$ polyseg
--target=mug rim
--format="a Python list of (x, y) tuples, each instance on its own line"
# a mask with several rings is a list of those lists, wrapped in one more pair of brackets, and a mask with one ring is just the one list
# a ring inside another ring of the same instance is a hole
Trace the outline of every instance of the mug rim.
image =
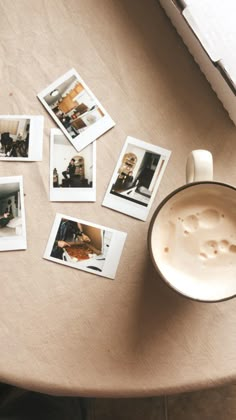
[(149, 225), (148, 234), (148, 246), (149, 254), (151, 257), (152, 262), (156, 270), (162, 279), (166, 284), (170, 288), (179, 295), (185, 298), (195, 301), (205, 303), (214, 303), (226, 301), (232, 299), (236, 297), (236, 293), (221, 299), (217, 299), (211, 300), (196, 298), (182, 292), (169, 282), (168, 280), (160, 270), (158, 265), (154, 259), (151, 245), (152, 231), (153, 226), (157, 216), (160, 211), (163, 207), (173, 196), (177, 194), (181, 191), (194, 186), (206, 184), (213, 184), (226, 187), (236, 191), (236, 187), (232, 185), (222, 182), (212, 180), (207, 181), (196, 181), (185, 184), (169, 193), (159, 204), (153, 214)]

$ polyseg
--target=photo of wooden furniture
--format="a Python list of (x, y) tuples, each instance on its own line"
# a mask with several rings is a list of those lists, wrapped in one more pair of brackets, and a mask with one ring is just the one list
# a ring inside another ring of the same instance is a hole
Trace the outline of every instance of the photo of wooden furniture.
[(66, 94), (64, 98), (58, 103), (58, 107), (60, 111), (66, 114), (72, 110), (75, 109), (78, 104), (77, 103), (74, 99), (80, 92), (84, 90), (83, 85), (82, 87), (81, 83), (78, 83), (70, 92)]

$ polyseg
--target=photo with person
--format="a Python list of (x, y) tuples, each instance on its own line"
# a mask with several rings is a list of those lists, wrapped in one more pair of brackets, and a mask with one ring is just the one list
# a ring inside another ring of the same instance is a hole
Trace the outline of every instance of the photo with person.
[(72, 217), (70, 217), (60, 214), (56, 215), (45, 252), (44, 258), (61, 264), (98, 275), (104, 277), (114, 279), (116, 273), (126, 237), (126, 233), (109, 228)]
[(0, 177), (0, 251), (23, 249), (27, 248), (26, 247), (26, 241), (25, 218), (24, 204), (23, 197), (23, 180), (21, 176), (14, 177)]
[(171, 153), (169, 150), (142, 141), (128, 136), (123, 147), (111, 180), (104, 198), (103, 205), (131, 216), (136, 217), (142, 220), (146, 220), (149, 211), (153, 201)]
[(66, 73), (47, 87), (37, 95), (39, 99), (56, 122), (60, 128), (78, 152), (91, 143), (115, 125), (114, 121), (111, 118), (101, 104), (76, 71), (72, 69)]
[(31, 116), (9, 115), (8, 116), (0, 115), (0, 160), (33, 161), (42, 160), (43, 125), (43, 116)]
[(50, 142), (50, 201), (96, 201), (96, 144), (95, 142), (89, 145), (80, 152), (77, 152), (76, 150), (68, 140), (60, 129), (51, 129)]

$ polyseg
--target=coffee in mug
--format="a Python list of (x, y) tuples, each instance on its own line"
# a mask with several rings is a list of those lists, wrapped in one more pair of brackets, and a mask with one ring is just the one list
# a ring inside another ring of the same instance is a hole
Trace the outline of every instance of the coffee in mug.
[[(155, 267), (167, 283), (178, 292), (188, 297), (203, 301), (216, 301), (226, 299), (235, 295), (236, 291), (236, 192), (235, 188), (229, 185), (208, 180), (192, 182), (171, 193), (159, 206), (154, 214), (150, 225), (148, 239), (150, 253)], [(198, 150), (190, 154), (187, 165), (187, 179), (192, 181), (196, 175), (200, 180), (202, 165), (204, 176), (209, 178), (213, 172), (212, 167), (212, 156), (206, 151)]]

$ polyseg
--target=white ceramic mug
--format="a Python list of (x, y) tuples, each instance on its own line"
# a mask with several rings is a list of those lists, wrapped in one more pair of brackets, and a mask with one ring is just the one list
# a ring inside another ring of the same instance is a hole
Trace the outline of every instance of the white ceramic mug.
[(186, 171), (187, 184), (174, 191), (163, 200), (155, 211), (150, 224), (148, 234), (148, 247), (154, 266), (168, 285), (184, 296), (200, 301), (213, 302), (229, 299), (236, 295), (236, 190), (233, 186), (223, 183), (213, 181), (213, 161), (211, 153), (205, 150), (196, 150), (191, 152), (187, 160)]

